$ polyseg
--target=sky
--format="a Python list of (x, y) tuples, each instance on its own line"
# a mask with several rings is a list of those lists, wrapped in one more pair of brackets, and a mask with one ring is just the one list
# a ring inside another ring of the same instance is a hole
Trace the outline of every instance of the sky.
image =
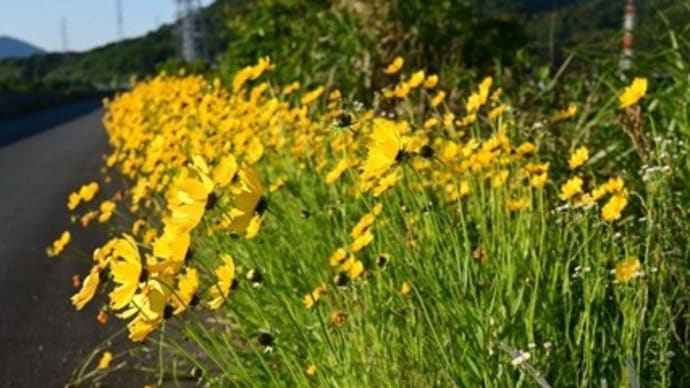
[[(5, 35), (20, 39), (48, 51), (63, 51), (62, 19), (64, 18), (66, 27), (67, 46), (70, 51), (83, 51), (118, 40), (116, 0), (0, 0), (0, 36)], [(176, 14), (176, 0), (121, 0), (125, 38), (137, 37), (155, 29), (162, 24), (174, 21)], [(209, 5), (213, 0), (200, 0), (203, 6)]]

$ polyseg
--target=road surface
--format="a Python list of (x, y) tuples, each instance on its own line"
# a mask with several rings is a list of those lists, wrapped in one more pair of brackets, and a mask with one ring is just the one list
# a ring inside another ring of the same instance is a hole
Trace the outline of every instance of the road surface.
[(96, 110), (88, 114), (25, 139), (0, 147), (0, 387), (62, 387), (67, 383), (73, 370), (84, 357), (113, 330), (115, 323), (111, 321), (105, 328), (94, 320), (99, 306), (92, 303), (79, 313), (75, 312), (68, 299), (75, 291), (71, 284), (71, 278), (74, 273), (85, 274), (89, 266), (87, 257), (61, 257), (53, 260), (46, 257), (44, 248), (68, 226), (81, 241), (71, 247), (89, 252), (103, 241), (102, 231), (85, 231), (78, 225), (70, 225), (66, 202), (68, 194), (84, 183), (98, 178), (102, 154), (107, 151), (107, 139), (101, 124), (102, 110)]

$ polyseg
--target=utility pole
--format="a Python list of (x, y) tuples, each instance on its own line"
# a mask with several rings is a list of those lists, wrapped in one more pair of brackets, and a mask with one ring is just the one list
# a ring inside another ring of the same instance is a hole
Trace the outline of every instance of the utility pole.
[(62, 50), (63, 52), (67, 52), (69, 51), (68, 38), (67, 25), (67, 21), (65, 17), (63, 16), (60, 20), (60, 33), (62, 41)]
[(117, 26), (118, 40), (122, 40), (124, 37), (124, 23), (122, 9), (122, 1), (120, 0), (116, 0), (116, 8)]
[(180, 36), (180, 54), (183, 60), (187, 62), (198, 60), (208, 60), (208, 50), (206, 40), (204, 24), (199, 12), (201, 7), (199, 0), (176, 0), (178, 11), (178, 32)]
[(624, 8), (623, 29), (622, 47), (623, 47), (621, 58), (619, 63), (619, 67), (622, 72), (629, 70), (632, 65), (632, 60), (634, 52), (633, 47), (633, 31), (635, 26), (636, 12), (636, 8), (633, 0), (628, 0)]

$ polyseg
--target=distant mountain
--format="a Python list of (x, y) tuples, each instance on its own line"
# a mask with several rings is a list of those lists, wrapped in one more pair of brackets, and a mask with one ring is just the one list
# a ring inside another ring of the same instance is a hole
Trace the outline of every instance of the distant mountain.
[(37, 54), (44, 53), (44, 50), (21, 40), (6, 36), (0, 36), (0, 59), (9, 58), (22, 58)]
[[(18, 80), (29, 82), (67, 82), (71, 84), (78, 82), (87, 83), (101, 87), (106, 87), (112, 83), (121, 84), (127, 81), (133, 73), (143, 77), (155, 73), (160, 65), (177, 58), (179, 41), (175, 24), (167, 24), (142, 36), (111, 43), (84, 52), (50, 53), (21, 58), (4, 58), (0, 55), (0, 90), (3, 84), (11, 84)], [(233, 13), (233, 8), (227, 8), (245, 1), (231, 0), (217, 0), (200, 11), (206, 27), (208, 51), (212, 58), (225, 50), (230, 39), (226, 25), (227, 20)], [(4, 51), (0, 44), (0, 54)]]

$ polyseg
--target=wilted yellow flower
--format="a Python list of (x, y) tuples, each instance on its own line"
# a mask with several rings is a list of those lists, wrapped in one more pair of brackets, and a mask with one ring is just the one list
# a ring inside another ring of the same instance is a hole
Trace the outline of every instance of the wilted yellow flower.
[(627, 257), (617, 263), (613, 271), (616, 279), (619, 283), (625, 283), (640, 275), (642, 273), (640, 272), (641, 266), (640, 261), (635, 257)]
[(645, 96), (647, 89), (647, 79), (645, 78), (636, 77), (631, 84), (632, 85), (627, 86), (622, 94), (619, 98), (620, 106), (622, 108), (626, 108), (631, 106), (637, 103), (641, 98)]
[(390, 63), (384, 71), (387, 74), (395, 74), (399, 72), (402, 68), (404, 64), (404, 60), (402, 57), (398, 56)]
[(574, 116), (577, 112), (577, 106), (574, 104), (570, 104), (568, 108), (558, 112), (551, 118), (551, 121), (555, 123), (558, 122), (563, 121)]
[(575, 150), (571, 155), (568, 163), (571, 170), (573, 170), (583, 165), (589, 158), (589, 151), (587, 147), (583, 146)]

